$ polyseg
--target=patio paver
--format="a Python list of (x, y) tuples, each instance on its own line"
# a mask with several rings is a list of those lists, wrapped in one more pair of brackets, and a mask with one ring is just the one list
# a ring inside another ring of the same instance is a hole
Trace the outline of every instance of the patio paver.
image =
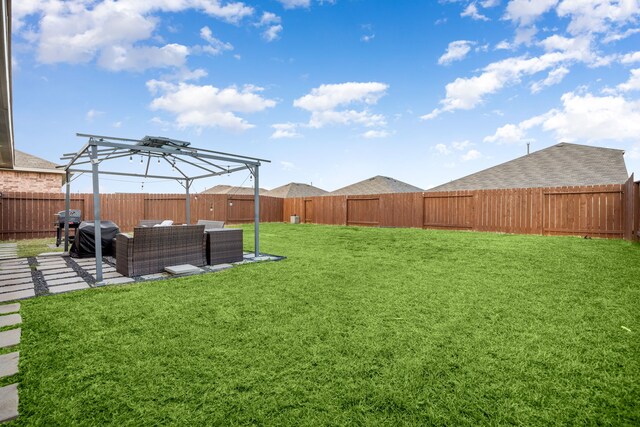
[(51, 287), (53, 287), (63, 285), (67, 285), (79, 283), (83, 283), (86, 284), (86, 283), (83, 278), (79, 276), (74, 276), (76, 277), (72, 277), (50, 280), (46, 280), (47, 285)]
[[(109, 272), (103, 272), (103, 279), (109, 279), (121, 277), (125, 277), (119, 273), (118, 273), (115, 271), (111, 271)], [(95, 273), (90, 275), (95, 279), (96, 277)]]
[(67, 268), (67, 265), (64, 263), (56, 263), (54, 264), (40, 265), (36, 267), (38, 271), (58, 270), (61, 269)]
[(47, 253), (42, 253), (37, 256), (39, 257), (59, 257), (64, 256), (67, 254), (64, 252), (45, 252)]
[(68, 267), (64, 266), (66, 267), (61, 267), (53, 269), (48, 269), (42, 270), (38, 269), (38, 271), (41, 271), (43, 275), (45, 275), (62, 274), (75, 271), (72, 268)]
[(23, 277), (12, 279), (0, 279), (0, 287), (2, 287), (27, 283), (33, 283), (33, 280), (31, 275), (27, 277)]
[(0, 287), (0, 294), (12, 292), (25, 290), (34, 289), (34, 284), (32, 283), (26, 283), (22, 284), (12, 285)]
[(13, 352), (6, 354), (0, 355), (0, 378), (14, 375), (18, 372), (19, 360), (19, 352)]
[(29, 271), (30, 272), (18, 273), (14, 274), (0, 275), (0, 281), (15, 279), (17, 279), (27, 277), (31, 277), (31, 272)]
[(91, 287), (85, 282), (81, 282), (83, 283), (77, 282), (79, 283), (74, 283), (70, 284), (55, 286), (49, 288), (49, 292), (55, 294), (61, 293), (78, 290), (84, 289), (88, 289)]
[(58, 279), (69, 278), (78, 276), (77, 272), (76, 272), (72, 270), (71, 271), (62, 273), (56, 273), (42, 274), (46, 281)]
[(18, 329), (13, 329), (5, 331), (0, 331), (0, 348), (5, 348), (14, 346), (20, 343), (21, 329), (17, 328)]
[(23, 322), (22, 321), (20, 314), (7, 314), (9, 315), (0, 316), (0, 327), (3, 327), (17, 325)]
[(140, 276), (141, 279), (146, 280), (154, 280), (163, 279), (167, 278), (171, 276), (169, 273), (164, 272), (162, 273), (157, 273), (146, 275)]
[(0, 294), (0, 302), (6, 302), (35, 297), (35, 292), (32, 288), (31, 290), (27, 290), (19, 291), (4, 293)]
[(4, 422), (12, 420), (18, 417), (18, 404), (19, 404), (17, 384), (11, 384), (0, 388), (0, 422)]
[(122, 277), (103, 280), (102, 284), (105, 285), (109, 285), (122, 284), (131, 283), (135, 281), (133, 278), (126, 277)]
[(0, 305), (0, 314), (6, 314), (10, 313), (17, 312), (20, 310), (20, 305), (19, 303), (16, 303), (12, 304)]

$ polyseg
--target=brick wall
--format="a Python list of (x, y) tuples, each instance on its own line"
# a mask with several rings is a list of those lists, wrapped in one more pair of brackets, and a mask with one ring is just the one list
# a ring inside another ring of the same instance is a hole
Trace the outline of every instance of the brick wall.
[(9, 192), (29, 191), (30, 192), (45, 192), (60, 193), (62, 184), (62, 175), (58, 174), (43, 173), (18, 171), (0, 170), (0, 191)]

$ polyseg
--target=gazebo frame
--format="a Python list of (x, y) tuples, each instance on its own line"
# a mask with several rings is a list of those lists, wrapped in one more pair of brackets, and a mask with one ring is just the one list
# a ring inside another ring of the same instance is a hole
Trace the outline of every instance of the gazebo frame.
[[(66, 193), (65, 204), (66, 219), (69, 217), (70, 203), (70, 179), (72, 173), (91, 173), (93, 182), (94, 215), (96, 250), (96, 282), (103, 281), (102, 263), (102, 250), (101, 243), (99, 174), (127, 176), (145, 178), (174, 179), (185, 189), (186, 223), (190, 224), (190, 188), (195, 180), (228, 174), (244, 170), (248, 170), (254, 176), (254, 228), (255, 256), (259, 257), (259, 226), (260, 210), (259, 187), (259, 168), (262, 162), (271, 163), (268, 160), (192, 147), (188, 142), (162, 137), (146, 137), (141, 140), (77, 133), (78, 137), (89, 138), (88, 142), (76, 153), (66, 153), (60, 159), (69, 161), (66, 165), (58, 166), (66, 171), (65, 180)], [(103, 170), (98, 169), (104, 161), (139, 155), (146, 158), (145, 174)], [(169, 163), (176, 172), (178, 176), (148, 174), (152, 158)], [(179, 168), (177, 162), (197, 167), (202, 173), (191, 177)], [(68, 251), (69, 231), (69, 223), (65, 220), (65, 251)], [(82, 166), (91, 164), (91, 168), (87, 169)], [(232, 167), (227, 164), (238, 165)]]

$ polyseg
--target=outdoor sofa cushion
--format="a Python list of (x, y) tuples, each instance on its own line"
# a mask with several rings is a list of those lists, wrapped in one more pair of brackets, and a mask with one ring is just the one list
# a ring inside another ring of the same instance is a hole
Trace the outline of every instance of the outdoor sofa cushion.
[(213, 229), (217, 229), (224, 228), (225, 221), (221, 221), (203, 220), (198, 220), (197, 223), (199, 225), (205, 225), (205, 231)]

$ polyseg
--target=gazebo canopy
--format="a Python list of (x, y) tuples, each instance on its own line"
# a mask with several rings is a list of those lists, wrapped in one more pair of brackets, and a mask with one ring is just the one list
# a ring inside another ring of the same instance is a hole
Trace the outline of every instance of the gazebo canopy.
[[(68, 218), (70, 203), (70, 177), (72, 173), (92, 173), (93, 181), (95, 236), (96, 242), (101, 242), (100, 221), (99, 174), (127, 176), (145, 178), (174, 179), (185, 188), (186, 220), (190, 224), (190, 188), (195, 180), (228, 174), (246, 170), (254, 177), (255, 237), (255, 257), (259, 256), (259, 168), (262, 162), (271, 162), (268, 160), (193, 147), (190, 143), (169, 138), (146, 136), (141, 139), (131, 139), (78, 133), (77, 136), (88, 138), (88, 142), (76, 153), (66, 153), (60, 158), (69, 162), (61, 167), (66, 173), (66, 214)], [(145, 173), (107, 169), (103, 164), (109, 161), (128, 157), (131, 161), (134, 155), (140, 157)], [(102, 281), (102, 249), (100, 244), (96, 243), (96, 281)], [(173, 173), (152, 172), (152, 160), (160, 164), (170, 164)], [(65, 251), (68, 251), (68, 223), (65, 222)]]

